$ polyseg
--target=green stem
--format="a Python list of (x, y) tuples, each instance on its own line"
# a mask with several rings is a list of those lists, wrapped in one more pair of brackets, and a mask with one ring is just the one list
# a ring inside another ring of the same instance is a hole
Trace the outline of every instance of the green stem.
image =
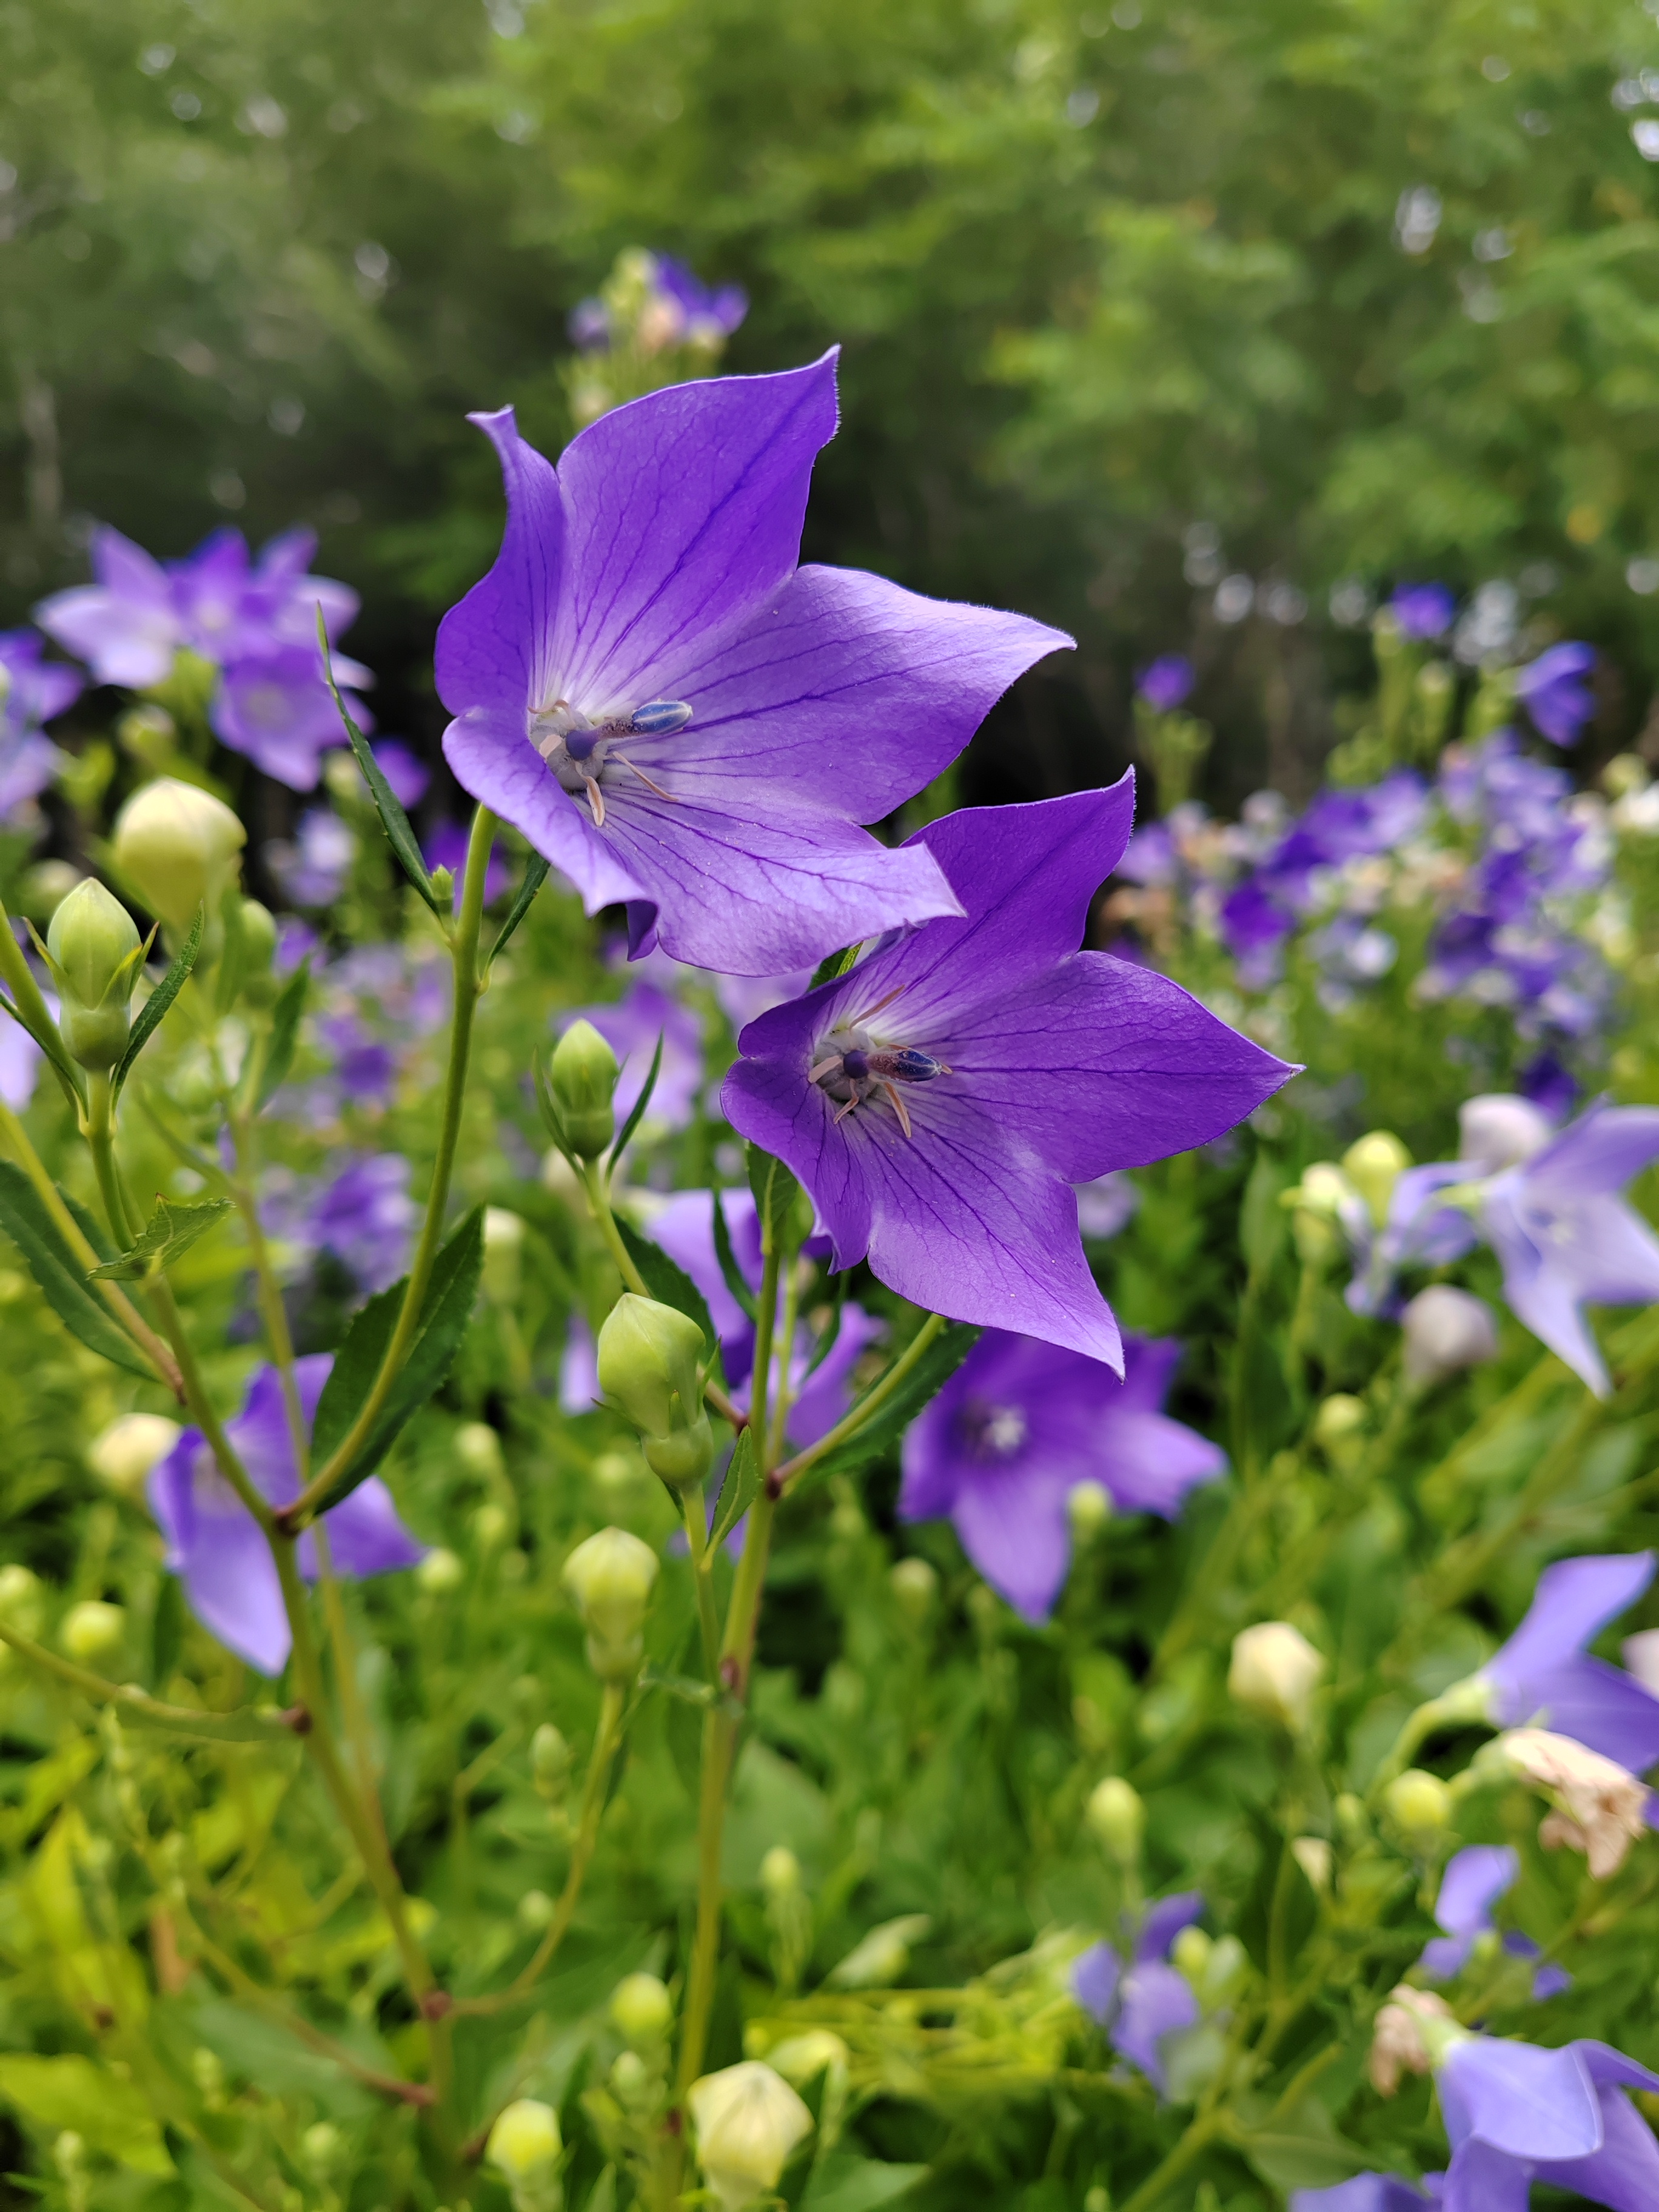
[(88, 1142), (106, 1215), (119, 1249), (126, 1249), (134, 1241), (115, 1159), (113, 1142), (113, 1097), (109, 1073), (100, 1071), (91, 1075), (88, 1110), (82, 1128)]
[(301, 1708), (284, 1713), (250, 1709), (226, 1714), (172, 1705), (153, 1698), (134, 1684), (118, 1685), (64, 1658), (0, 1620), (0, 1639), (29, 1663), (95, 1704), (113, 1705), (124, 1718), (207, 1740), (240, 1742), (254, 1741), (291, 1741), (310, 1718)]
[(301, 1528), (343, 1471), (349, 1467), (380, 1418), (413, 1343), (441, 1239), (459, 1137), (474, 1018), (482, 988), (478, 950), (485, 877), (495, 818), (482, 805), (476, 811), (471, 832), (460, 907), (451, 945), (454, 984), (450, 1041), (437, 1150), (423, 1224), (398, 1317), (374, 1384), (349, 1432), (282, 1517), (286, 1527)]
[(720, 1637), (712, 1581), (713, 1556), (710, 1553), (704, 1486), (700, 1483), (682, 1492), (680, 1500), (693, 1568), (705, 1664), (709, 1681), (716, 1681)]
[(773, 1495), (781, 1495), (818, 1461), (858, 1431), (900, 1387), (947, 1325), (945, 1316), (930, 1313), (907, 1348), (863, 1397), (825, 1436), (775, 1469), (768, 1482)]
[(1194, 2119), (1170, 2152), (1122, 2203), (1118, 2212), (1147, 2212), (1174, 2181), (1207, 2148), (1218, 2130), (1212, 2117)]
[(150, 1285), (150, 1295), (179, 1369), (186, 1406), (205, 1437), (217, 1468), (252, 1516), (269, 1542), (276, 1526), (270, 1505), (247, 1474), (213, 1406), (177, 1306), (165, 1277), (158, 1276)]
[(262, 1321), (278, 1375), (298, 1477), (303, 1486), (309, 1469), (310, 1437), (295, 1376), (295, 1352), (286, 1312), (253, 1193), (253, 1139), (247, 1119), (233, 1117), (231, 1125), (238, 1174), (231, 1187), (233, 1198), (245, 1225)]
[(798, 1260), (788, 1267), (784, 1276), (784, 1303), (778, 1327), (778, 1340), (781, 1346), (775, 1407), (769, 1449), (771, 1460), (775, 1462), (785, 1452), (787, 1419), (792, 1401), (791, 1370), (799, 1304), (802, 1265)]

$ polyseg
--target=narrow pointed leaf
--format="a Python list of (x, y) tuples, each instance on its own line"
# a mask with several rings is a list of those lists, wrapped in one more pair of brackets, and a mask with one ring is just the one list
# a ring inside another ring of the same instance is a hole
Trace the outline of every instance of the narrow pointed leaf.
[(769, 1246), (799, 1187), (794, 1175), (785, 1164), (750, 1143), (746, 1147), (748, 1176), (760, 1220), (763, 1243)]
[(665, 1032), (660, 1030), (646, 1081), (611, 1148), (609, 1157), (609, 1164), (612, 1168), (622, 1154), (644, 1116), (655, 1088), (661, 1065)]
[(14, 1163), (0, 1160), (0, 1226), (12, 1238), (49, 1305), (77, 1338), (111, 1363), (146, 1379), (155, 1380), (155, 1370), (137, 1346), (121, 1328), (101, 1298), (88, 1288), (81, 1261), (66, 1243), (27, 1176)]
[(855, 944), (827, 956), (818, 964), (812, 975), (808, 988), (816, 988), (830, 981), (837, 979), (850, 969), (855, 962), (860, 949), (860, 944)]
[(532, 852), (527, 858), (525, 873), (513, 902), (483, 963), (486, 973), (524, 919), (550, 870), (549, 862), (539, 854)]
[[(374, 1472), (409, 1419), (441, 1387), (472, 1313), (482, 1271), (483, 1208), (471, 1212), (438, 1251), (409, 1354), (368, 1436), (316, 1510), (326, 1511)], [(374, 1297), (357, 1314), (337, 1353), (318, 1406), (313, 1439), (313, 1464), (319, 1468), (348, 1435), (373, 1389), (401, 1310), (410, 1279), (405, 1277)]]
[(219, 1198), (189, 1204), (159, 1197), (154, 1212), (139, 1237), (127, 1252), (91, 1271), (90, 1279), (136, 1280), (166, 1270), (232, 1210), (230, 1200)]
[(738, 1434), (718, 1500), (709, 1537), (710, 1549), (717, 1549), (751, 1504), (758, 1488), (758, 1473), (751, 1426), (745, 1426)]
[(112, 1073), (112, 1088), (118, 1097), (137, 1058), (173, 1003), (196, 963), (200, 952), (205, 924), (205, 909), (199, 906), (190, 932), (157, 988), (153, 991), (132, 1025), (125, 1053)]
[(59, 1082), (73, 1103), (84, 1103), (84, 1076), (70, 1056), (34, 978), (12, 933), (11, 922), (3, 905), (0, 905), (0, 977), (10, 996), (0, 999), (0, 1006), (23, 1027), (46, 1055)]
[(793, 1491), (832, 1474), (854, 1471), (884, 1455), (896, 1445), (905, 1429), (965, 1359), (981, 1333), (977, 1326), (951, 1322), (937, 1338), (896, 1390), (875, 1411), (869, 1422), (806, 1470)]
[(713, 1228), (714, 1249), (726, 1287), (751, 1322), (757, 1317), (757, 1303), (736, 1260), (720, 1193), (715, 1192), (713, 1195)]
[(272, 1024), (262, 1077), (254, 1105), (255, 1113), (261, 1111), (285, 1080), (292, 1065), (308, 992), (311, 968), (308, 955), (285, 984), (272, 1009)]
[(365, 739), (346, 708), (332, 671), (331, 649), (319, 606), (318, 613), (318, 633), (325, 678), (358, 765), (367, 781), (390, 845), (414, 887), (439, 920), (447, 925), (451, 918), (450, 910), (438, 896), (406, 813), (392, 791)]

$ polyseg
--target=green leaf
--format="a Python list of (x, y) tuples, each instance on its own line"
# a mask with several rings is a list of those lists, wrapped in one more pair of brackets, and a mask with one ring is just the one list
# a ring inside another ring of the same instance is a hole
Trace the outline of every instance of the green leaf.
[(113, 1364), (150, 1381), (155, 1371), (148, 1359), (117, 1322), (106, 1304), (87, 1287), (82, 1263), (66, 1243), (27, 1176), (14, 1163), (0, 1160), (0, 1225), (16, 1244), (42, 1293), (62, 1321), (85, 1345)]
[(550, 872), (550, 863), (540, 854), (532, 851), (527, 858), (525, 873), (513, 902), (483, 963), (485, 975), (525, 917)]
[(639, 1233), (620, 1213), (614, 1216), (618, 1233), (653, 1298), (690, 1316), (703, 1332), (711, 1358), (718, 1352), (718, 1337), (705, 1298), (690, 1279), (662, 1249)]
[(137, 1058), (173, 1003), (196, 963), (201, 949), (205, 923), (205, 908), (198, 907), (191, 931), (157, 988), (153, 991), (132, 1025), (125, 1051), (112, 1076), (112, 1091), (118, 1097)]
[(712, 1216), (714, 1248), (726, 1285), (744, 1314), (753, 1322), (758, 1311), (756, 1297), (737, 1263), (723, 1203), (723, 1194), (718, 1191), (712, 1194), (713, 1209)]
[(126, 1253), (90, 1271), (90, 1279), (136, 1280), (167, 1269), (232, 1209), (229, 1199), (215, 1199), (188, 1204), (158, 1197), (154, 1213), (134, 1244)]
[(0, 998), (0, 1006), (23, 1027), (42, 1049), (72, 1105), (85, 1106), (85, 1076), (68, 1053), (33, 975), (12, 933), (12, 924), (3, 906), (0, 904), (0, 975), (10, 994), (9, 998)]
[(347, 710), (333, 674), (330, 644), (319, 605), (317, 623), (325, 678), (359, 768), (368, 784), (390, 845), (414, 887), (438, 919), (447, 926), (452, 912), (439, 898), (405, 811), (390, 787), (367, 742)]
[(791, 1170), (783, 1164), (750, 1143), (745, 1147), (749, 1182), (756, 1201), (763, 1243), (769, 1246), (785, 1218), (799, 1185)]
[[(483, 1267), (483, 1207), (474, 1208), (438, 1250), (409, 1354), (368, 1436), (316, 1509), (327, 1511), (374, 1472), (409, 1419), (442, 1384), (471, 1315)], [(318, 1406), (313, 1439), (313, 1463), (319, 1468), (349, 1434), (372, 1390), (398, 1319), (410, 1280), (406, 1276), (373, 1299), (357, 1314), (337, 1353)]]
[(1251, 2166), (1274, 2188), (1288, 2194), (1302, 2189), (1320, 2189), (1340, 2184), (1371, 2162), (1368, 2155), (1340, 2135), (1328, 2112), (1315, 2095), (1309, 2094), (1270, 2129), (1240, 2135), (1239, 2146)]
[(655, 1088), (662, 1060), (665, 1033), (660, 1030), (651, 1065), (644, 1085), (610, 1152), (608, 1164), (613, 1168), (643, 1118)]
[(94, 2149), (137, 2172), (168, 2178), (175, 2172), (159, 2125), (138, 2086), (82, 2054), (68, 2053), (48, 2057), (19, 2053), (0, 2057), (0, 2094), (37, 2127), (53, 2135), (72, 2129)]
[(860, 941), (826, 957), (819, 963), (811, 977), (808, 989), (817, 988), (826, 982), (837, 979), (849, 970), (856, 961), (861, 945)]
[(926, 2166), (890, 2164), (864, 2159), (846, 2152), (831, 2153), (814, 2171), (801, 2204), (801, 2212), (873, 2212), (906, 2195), (930, 2171)]
[(286, 1079), (292, 1064), (308, 991), (311, 965), (308, 954), (282, 989), (272, 1007), (270, 1030), (264, 1066), (254, 1105), (255, 1113), (263, 1109)]
[(882, 1456), (896, 1443), (904, 1430), (961, 1364), (981, 1334), (977, 1325), (950, 1322), (892, 1395), (878, 1407), (869, 1422), (807, 1470), (801, 1482), (811, 1482), (830, 1474), (854, 1471)]
[(720, 1494), (709, 1537), (710, 1550), (716, 1550), (753, 1500), (759, 1485), (752, 1428), (746, 1425), (739, 1433)]

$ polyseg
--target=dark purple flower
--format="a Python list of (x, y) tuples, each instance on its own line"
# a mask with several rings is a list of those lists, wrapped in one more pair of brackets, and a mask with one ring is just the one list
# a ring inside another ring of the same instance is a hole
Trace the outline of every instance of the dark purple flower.
[(1139, 698), (1158, 713), (1170, 712), (1182, 705), (1193, 690), (1196, 678), (1190, 660), (1180, 654), (1167, 654), (1156, 659), (1139, 674), (1135, 689)]
[(1532, 1604), (1520, 1626), (1474, 1680), (1486, 1686), (1489, 1717), (1501, 1729), (1533, 1724), (1566, 1735), (1639, 1775), (1659, 1761), (1659, 1700), (1633, 1676), (1586, 1654), (1586, 1648), (1609, 1623), (1637, 1601), (1653, 1580), (1656, 1561), (1651, 1551), (1622, 1555), (1587, 1556), (1556, 1562), (1540, 1574)]
[(343, 890), (358, 849), (355, 832), (328, 807), (309, 807), (301, 817), (295, 840), (276, 842), (265, 848), (265, 857), (285, 896), (296, 905), (316, 908), (331, 905)]
[(429, 786), (431, 772), (427, 764), (398, 738), (383, 738), (371, 748), (374, 758), (400, 805), (409, 811), (417, 805)]
[(9, 822), (49, 783), (58, 758), (58, 750), (40, 727), (71, 704), (85, 687), (79, 672), (64, 664), (45, 661), (41, 638), (33, 631), (21, 629), (0, 634), (0, 821)]
[(711, 289), (702, 283), (686, 264), (668, 255), (656, 255), (654, 276), (658, 289), (674, 302), (682, 313), (684, 334), (695, 342), (720, 341), (731, 335), (745, 319), (749, 305), (747, 293), (735, 283)]
[[(1432, 2195), (1425, 2195), (1396, 2176), (1376, 2173), (1364, 2173), (1329, 2188), (1297, 2190), (1291, 2193), (1289, 2202), (1290, 2212), (1436, 2212), (1442, 2202), (1437, 2188)], [(1516, 2212), (1524, 2212), (1524, 2203)]]
[[(201, 1431), (191, 1427), (149, 1477), (149, 1502), (168, 1545), (167, 1567), (182, 1578), (191, 1610), (217, 1638), (262, 1674), (276, 1677), (287, 1662), (290, 1640), (276, 1566), (256, 1522), (216, 1470)], [(385, 1483), (373, 1476), (321, 1518), (334, 1572), (354, 1578), (413, 1566), (424, 1550), (403, 1524)], [(278, 1371), (268, 1364), (254, 1376), (242, 1412), (226, 1424), (226, 1432), (255, 1488), (275, 1507), (292, 1502), (301, 1488)], [(305, 1357), (295, 1362), (295, 1379), (307, 1429), (332, 1364), (331, 1354)], [(297, 1545), (298, 1567), (308, 1580), (317, 1576), (315, 1540), (308, 1530)]]
[(1560, 748), (1574, 745), (1595, 710), (1594, 696), (1584, 679), (1595, 665), (1595, 650), (1586, 643), (1570, 641), (1550, 647), (1516, 674), (1516, 693), (1538, 732)]
[[(470, 832), (466, 827), (445, 821), (431, 831), (422, 850), (429, 871), (443, 866), (450, 870), (459, 895), (467, 855)], [(493, 840), (485, 871), (484, 904), (489, 906), (504, 893), (511, 878), (509, 868)]]
[[(1515, 1884), (1519, 1874), (1519, 1856), (1511, 1847), (1474, 1845), (1456, 1852), (1444, 1869), (1434, 1909), (1435, 1920), (1446, 1933), (1425, 1945), (1419, 1963), (1431, 1978), (1446, 1981), (1460, 1972), (1480, 1938), (1496, 1936), (1493, 1908)], [(1531, 1996), (1540, 2002), (1571, 1987), (1571, 1977), (1558, 1966), (1546, 1966), (1534, 1973)], [(1519, 1931), (1510, 1930), (1501, 1937), (1502, 1948), (1509, 1956), (1535, 1960), (1540, 1948)]]
[(374, 1034), (356, 1014), (349, 1011), (325, 1017), (317, 1025), (319, 1039), (331, 1052), (334, 1073), (343, 1096), (356, 1101), (384, 1106), (390, 1103), (396, 1080), (397, 1057), (391, 1045)]
[(388, 1287), (404, 1271), (417, 1209), (407, 1193), (410, 1164), (400, 1155), (388, 1154), (354, 1161), (327, 1186), (308, 1211), (305, 1225), (309, 1240), (316, 1247), (331, 1252), (344, 1265), (362, 1288), (372, 1292)]
[(1226, 1458), (1218, 1447), (1161, 1411), (1182, 1351), (1176, 1341), (1123, 1338), (1124, 1380), (1097, 1359), (1025, 1337), (989, 1329), (909, 1429), (905, 1438), (899, 1516), (908, 1521), (950, 1516), (966, 1552), (984, 1578), (1029, 1620), (1046, 1619), (1064, 1584), (1072, 1547), (1067, 1499), (1080, 1481), (1102, 1483), (1119, 1510), (1175, 1516), (1188, 1490), (1223, 1474)]
[(1026, 806), (976, 809), (931, 823), (909, 842), (935, 859), (966, 908), (874, 951), (846, 975), (748, 1024), (721, 1100), (732, 1125), (793, 1169), (813, 1199), (841, 1268), (867, 1256), (876, 1276), (905, 1297), (948, 1316), (1041, 1338), (1121, 1366), (1117, 1327), (1084, 1260), (1073, 1186), (1216, 1138), (1278, 1090), (1294, 1071), (1226, 1026), (1169, 980), (1100, 952), (1079, 951), (1092, 898), (1122, 854), (1133, 813), (1133, 777), (1114, 787)]
[(1453, 2156), (1443, 2185), (1443, 2212), (1524, 2212), (1532, 2180), (1576, 2193), (1616, 2212), (1644, 2212), (1659, 2203), (1659, 2145), (1624, 2093), (1628, 2088), (1659, 2089), (1659, 2077), (1601, 2042), (1580, 2039), (1549, 2051), (1516, 2041), (1475, 2035), (1455, 2039), (1436, 2069), (1439, 2099)]
[[(226, 667), (209, 711), (214, 732), (228, 748), (248, 757), (264, 773), (297, 791), (313, 790), (319, 778), (322, 754), (341, 744), (343, 735), (338, 713), (324, 681), (319, 647), (313, 641), (276, 645), (263, 653), (245, 655)], [(361, 699), (346, 692), (346, 705), (361, 728), (372, 728), (373, 721)], [(368, 672), (336, 659), (336, 678), (343, 684), (364, 678)]]
[(1521, 1071), (1518, 1079), (1520, 1093), (1539, 1107), (1555, 1123), (1565, 1121), (1578, 1098), (1580, 1087), (1570, 1071), (1553, 1051), (1546, 1050), (1535, 1054)]
[(1167, 2087), (1163, 2045), (1167, 2037), (1197, 2024), (1200, 2015), (1197, 1997), (1184, 1976), (1166, 1962), (1176, 1937), (1201, 1915), (1205, 1900), (1200, 1893), (1188, 1892), (1164, 1899), (1149, 1909), (1127, 1963), (1114, 1947), (1103, 1942), (1081, 1954), (1073, 1966), (1071, 1989), (1079, 2005), (1107, 2031), (1114, 2049), (1148, 2078), (1162, 2094)]
[(453, 715), (444, 750), (461, 786), (513, 823), (575, 884), (589, 911), (624, 903), (635, 952), (660, 939), (674, 957), (733, 974), (769, 975), (808, 963), (857, 939), (957, 909), (930, 850), (886, 850), (855, 825), (884, 818), (954, 759), (996, 697), (1031, 663), (1070, 640), (1024, 617), (923, 599), (861, 572), (795, 565), (811, 465), (836, 423), (833, 356), (799, 372), (674, 386), (611, 411), (577, 436), (554, 468), (518, 437), (511, 410), (476, 419), (497, 446), (507, 479), (509, 519), (494, 568), (443, 621), (436, 650), (438, 689)]
[(702, 1024), (696, 1013), (653, 981), (641, 976), (618, 1001), (581, 1008), (558, 1018), (560, 1034), (580, 1018), (588, 1021), (611, 1044), (622, 1067), (614, 1102), (618, 1124), (630, 1113), (649, 1073), (659, 1035), (663, 1042), (662, 1060), (647, 1113), (672, 1129), (683, 1128), (691, 1119), (705, 1079)]
[(1455, 596), (1443, 584), (1433, 582), (1425, 584), (1403, 585), (1396, 588), (1389, 605), (1401, 634), (1413, 641), (1425, 642), (1442, 637), (1450, 628), (1455, 615)]

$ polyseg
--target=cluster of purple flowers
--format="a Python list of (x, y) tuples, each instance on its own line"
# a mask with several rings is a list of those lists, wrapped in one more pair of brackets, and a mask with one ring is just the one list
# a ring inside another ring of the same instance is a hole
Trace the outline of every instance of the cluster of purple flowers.
[(57, 749), (42, 727), (72, 704), (85, 687), (78, 672), (65, 665), (45, 660), (40, 637), (27, 629), (0, 633), (0, 823), (16, 825), (52, 777), (58, 758)]
[[(90, 667), (95, 681), (149, 692), (166, 684), (182, 651), (217, 672), (208, 715), (220, 741), (295, 790), (314, 788), (323, 751), (341, 743), (339, 721), (323, 678), (316, 629), (319, 605), (331, 641), (355, 618), (359, 599), (348, 586), (308, 573), (317, 540), (309, 530), (293, 530), (270, 541), (255, 561), (240, 531), (221, 528), (185, 558), (162, 563), (112, 529), (102, 526), (92, 535), (93, 584), (56, 592), (35, 610), (45, 633)], [(335, 671), (342, 684), (362, 687), (372, 680), (368, 669), (337, 655)], [(355, 719), (368, 727), (368, 711), (354, 699)]]
[[(627, 257), (630, 266), (638, 264), (645, 294), (636, 310), (632, 334), (645, 351), (653, 353), (676, 343), (715, 350), (741, 325), (748, 313), (748, 295), (739, 285), (705, 286), (685, 264), (669, 255), (653, 253)], [(580, 301), (567, 319), (569, 337), (581, 352), (607, 351), (621, 339), (616, 307), (603, 296), (592, 296)]]

